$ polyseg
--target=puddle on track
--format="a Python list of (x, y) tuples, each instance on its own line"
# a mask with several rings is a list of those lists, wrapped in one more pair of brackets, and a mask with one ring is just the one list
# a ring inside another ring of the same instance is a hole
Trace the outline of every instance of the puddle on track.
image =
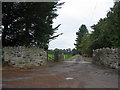
[(71, 80), (75, 78), (69, 77), (64, 78), (67, 80)]

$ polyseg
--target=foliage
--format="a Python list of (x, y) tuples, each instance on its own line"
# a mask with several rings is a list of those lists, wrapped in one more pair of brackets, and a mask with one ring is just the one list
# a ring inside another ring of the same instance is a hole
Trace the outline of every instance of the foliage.
[(71, 52), (72, 56), (79, 54), (78, 53), (76, 49), (74, 47)]
[(53, 39), (57, 37), (62, 34), (59, 34), (53, 37), (53, 35), (56, 31), (60, 25), (54, 28), (52, 27), (53, 21), (58, 15), (56, 13), (57, 9), (61, 7), (60, 6), (64, 3), (52, 2), (3, 2), (2, 5), (2, 13), (3, 15), (2, 22), (3, 20), (2, 24), (4, 27), (2, 33), (2, 41), (3, 41), (2, 45), (5, 46), (36, 46), (41, 47), (47, 49), (48, 47), (48, 43), (49, 43), (51, 39)]
[(92, 53), (90, 46), (91, 46), (91, 41), (90, 34), (88, 35), (84, 35), (82, 39), (81, 44), (78, 46), (81, 48), (77, 49), (81, 52), (81, 54), (86, 56), (90, 56)]
[(108, 35), (109, 34), (110, 35), (110, 39), (112, 46), (110, 47), (116, 48), (120, 47), (120, 0), (118, 3), (117, 1), (112, 9), (111, 7), (111, 11), (107, 14), (107, 17), (108, 21), (107, 19), (108, 25), (108, 27), (107, 27), (109, 31)]
[(70, 55), (74, 55), (78, 54), (76, 49), (75, 48), (71, 49), (70, 48), (66, 49), (57, 49), (57, 48), (53, 50), (51, 49), (49, 49), (48, 52), (50, 54), (54, 54), (54, 51), (58, 51), (58, 52), (66, 55), (66, 54)]
[[(99, 20), (97, 24), (95, 24), (92, 26), (91, 26), (94, 31), (89, 34), (86, 34), (83, 36), (77, 32), (76, 34), (77, 36), (77, 41), (76, 39), (77, 43), (76, 47), (78, 51), (79, 52), (84, 56), (92, 56), (92, 53), (93, 49), (97, 49), (105, 47), (120, 48), (120, 2), (116, 2), (113, 8), (112, 7), (108, 13), (107, 12), (107, 17)], [(81, 33), (80, 30), (79, 32)]]
[(111, 47), (111, 42), (109, 38), (110, 38), (110, 35), (107, 33), (109, 32), (107, 26), (108, 25), (106, 20), (108, 19), (106, 18), (104, 19), (100, 19), (100, 22), (99, 20), (98, 24), (92, 26), (92, 27), (94, 30), (94, 31), (91, 36), (93, 41), (92, 44), (92, 48), (95, 49), (106, 47)]
[(111, 8), (111, 10), (107, 13), (107, 17), (103, 19), (100, 20), (97, 24), (92, 26), (92, 27), (94, 30), (93, 34), (92, 35), (93, 41), (92, 48), (95, 49), (99, 48), (108, 47), (119, 48), (120, 46), (120, 24), (119, 26), (120, 22), (120, 2), (117, 3), (116, 2), (113, 8)]
[(80, 27), (78, 32), (76, 32), (77, 37), (76, 40), (76, 44), (74, 44), (79, 54), (83, 53), (81, 51), (80, 43), (81, 44), (82, 43), (82, 39), (84, 36), (85, 35), (89, 34), (88, 33), (88, 31), (85, 25), (83, 24), (82, 23), (81, 27)]

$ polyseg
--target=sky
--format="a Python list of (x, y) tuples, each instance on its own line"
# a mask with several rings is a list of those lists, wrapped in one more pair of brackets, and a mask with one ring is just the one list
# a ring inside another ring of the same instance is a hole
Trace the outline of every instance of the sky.
[(105, 18), (107, 13), (110, 9), (111, 8), (112, 8), (114, 4), (113, 0), (60, 0), (60, 2), (65, 2), (65, 4), (61, 6), (63, 7), (60, 9), (58, 9), (57, 14), (59, 14), (59, 15), (56, 19), (52, 20), (54, 21), (53, 27), (55, 27), (60, 24), (61, 24), (61, 25), (57, 31), (56, 31), (55, 35), (60, 34), (58, 33), (63, 33), (63, 35), (61, 35), (54, 40), (52, 40), (49, 44), (49, 49), (56, 49), (54, 48), (65, 49), (70, 48), (72, 49), (76, 47), (74, 45), (76, 37), (76, 33), (79, 29), (82, 24), (85, 24), (86, 25), (88, 30), (89, 30), (90, 33), (93, 30), (89, 27), (92, 26), (94, 24), (96, 24), (100, 19), (101, 18)]

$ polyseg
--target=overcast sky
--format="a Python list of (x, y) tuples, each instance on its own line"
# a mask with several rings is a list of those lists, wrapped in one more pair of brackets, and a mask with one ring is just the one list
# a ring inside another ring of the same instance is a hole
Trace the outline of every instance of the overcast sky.
[(55, 19), (54, 18), (54, 23), (53, 25), (54, 27), (58, 25), (59, 24), (61, 24), (61, 27), (60, 25), (58, 32), (57, 30), (57, 34), (62, 33), (64, 34), (60, 36), (56, 39), (51, 41), (49, 45), (49, 49), (59, 48), (60, 49), (64, 49), (71, 48), (71, 49), (75, 47), (74, 45), (76, 37), (76, 33), (79, 29), (79, 27), (83, 24), (85, 24), (90, 32), (92, 29), (89, 27), (92, 26), (94, 24), (95, 24), (100, 20), (98, 19), (106, 17), (107, 12), (109, 11), (112, 6), (113, 8), (114, 2), (113, 4), (113, 0), (61, 0), (61, 2), (65, 2), (66, 3), (62, 6), (63, 7), (56, 12), (60, 15)]

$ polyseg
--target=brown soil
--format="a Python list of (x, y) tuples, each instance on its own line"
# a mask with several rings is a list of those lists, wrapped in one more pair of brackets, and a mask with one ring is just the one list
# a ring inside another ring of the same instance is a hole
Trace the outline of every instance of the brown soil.
[(85, 58), (77, 56), (76, 58), (59, 63), (51, 63), (45, 66), (37, 67), (18, 68), (3, 68), (3, 88), (118, 88), (118, 77), (117, 70), (105, 68), (94, 65), (90, 63), (92, 59), (93, 58)]

